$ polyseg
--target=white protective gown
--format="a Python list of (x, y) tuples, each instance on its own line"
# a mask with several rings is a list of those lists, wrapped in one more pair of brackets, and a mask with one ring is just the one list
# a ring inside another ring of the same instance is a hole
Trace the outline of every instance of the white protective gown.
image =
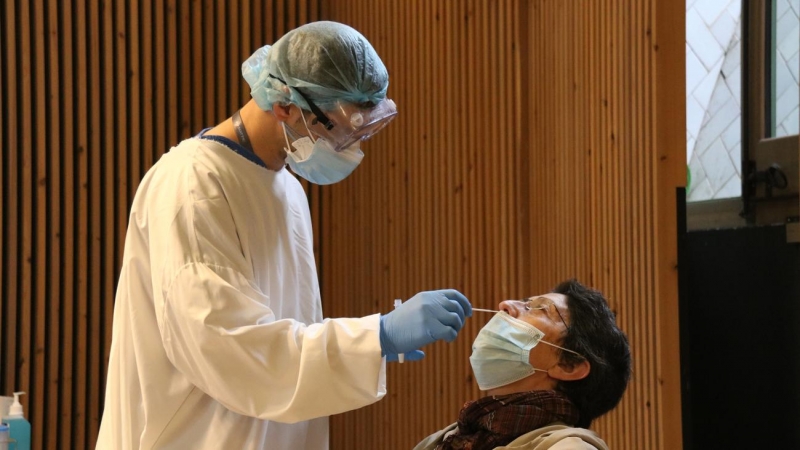
[(97, 448), (113, 450), (140, 449), (328, 449), (328, 415), (359, 408), (381, 399), (385, 393), (385, 364), (379, 344), (379, 316), (323, 320), (308, 203), (300, 183), (287, 170), (270, 171), (217, 142), (192, 137), (163, 156), (145, 176), (134, 198), (126, 240), (123, 264), (115, 301), (113, 333), (104, 411)]

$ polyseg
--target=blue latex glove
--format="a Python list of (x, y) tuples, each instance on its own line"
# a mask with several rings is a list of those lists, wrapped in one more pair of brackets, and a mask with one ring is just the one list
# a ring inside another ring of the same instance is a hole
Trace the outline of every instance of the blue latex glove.
[(465, 296), (456, 290), (448, 290), (428, 291), (419, 293), (389, 313), (380, 317), (380, 342), (383, 355), (396, 355), (402, 353), (406, 354), (438, 340), (453, 341), (464, 324), (465, 317), (471, 317), (472, 313), (471, 304)]

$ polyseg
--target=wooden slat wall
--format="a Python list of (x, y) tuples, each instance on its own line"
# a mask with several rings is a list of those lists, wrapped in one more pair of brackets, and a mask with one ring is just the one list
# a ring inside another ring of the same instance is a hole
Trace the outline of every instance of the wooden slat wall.
[[(501, 300), (545, 292), (562, 280), (573, 276), (606, 292), (634, 351), (634, 378), (619, 408), (593, 425), (614, 449), (681, 449), (676, 256), (676, 190), (684, 177), (684, 6), (672, 0), (450, 0), (326, 2), (322, 16), (352, 24), (369, 38), (391, 71), (389, 95), (397, 101), (400, 114), (394, 123), (365, 146), (366, 159), (349, 180), (322, 191), (322, 251), (323, 298), (327, 316), (354, 316), (390, 311), (394, 297), (408, 298), (419, 290), (450, 287), (461, 289), (479, 307), (492, 308)], [(408, 449), (428, 434), (454, 421), (463, 402), (479, 396), (468, 362), (472, 340), (489, 317), (479, 315), (470, 320), (455, 343), (431, 345), (424, 362), (389, 365), (387, 397), (376, 405), (332, 418), (332, 449), (371, 448)]]
[[(2, 205), (0, 264), (0, 392), (28, 391), (24, 401), (37, 448), (93, 448), (102, 408), (114, 290), (121, 258), (129, 205), (142, 174), (172, 144), (230, 115), (248, 96), (237, 67), (252, 50), (304, 22), (324, 17), (349, 23), (365, 33), (382, 55), (393, 77), (389, 95), (398, 101), (401, 117), (366, 147), (368, 158), (350, 180), (330, 188), (310, 190), (327, 316), (354, 316), (389, 310), (394, 297), (408, 298), (419, 290), (453, 286), (465, 292), (477, 306), (492, 307), (501, 299), (540, 292), (573, 275), (607, 292), (634, 347), (635, 377), (620, 408), (594, 425), (614, 448), (680, 448), (675, 255), (675, 192), (683, 173), (683, 6), (669, 0), (408, 1), (366, 0), (319, 1), (105, 0), (100, 1), (8, 0), (0, 10), (0, 201)], [(462, 403), (479, 395), (467, 362), (471, 341), (485, 319), (472, 319), (456, 343), (433, 345), (423, 363), (390, 365), (388, 398), (372, 407), (333, 418), (331, 448), (405, 448), (454, 419)]]
[(18, 389), (29, 393), (22, 401), (33, 427), (33, 448), (94, 448), (100, 420), (111, 331), (114, 292), (120, 266), (130, 201), (144, 172), (174, 143), (226, 118), (250, 96), (238, 69), (243, 61), (256, 47), (273, 42), (287, 30), (319, 17), (319, 0), (162, 0), (6, 0), (0, 8), (0, 188), (1, 216), (0, 221), (0, 393), (7, 395)]

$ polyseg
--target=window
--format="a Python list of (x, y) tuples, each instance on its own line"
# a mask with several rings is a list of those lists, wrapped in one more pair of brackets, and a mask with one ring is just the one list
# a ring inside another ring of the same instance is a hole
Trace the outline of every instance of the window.
[(797, 135), (800, 124), (800, 118), (798, 114), (800, 102), (800, 77), (798, 73), (800, 66), (798, 59), (800, 55), (800, 1), (780, 0), (773, 0), (769, 17), (771, 33), (768, 47), (771, 76), (770, 80), (769, 115), (768, 137), (781, 137)]
[(740, 197), (742, 184), (741, 165), (741, 136), (742, 102), (741, 95), (742, 47), (741, 0), (688, 0), (687, 4), (686, 21), (687, 136), (687, 161), (688, 165), (687, 192), (689, 202)]
[(798, 139), (800, 92), (798, 81), (800, 35), (800, 7), (797, 0), (687, 0), (686, 27), (687, 135), (687, 212), (690, 229), (784, 222), (798, 216)]

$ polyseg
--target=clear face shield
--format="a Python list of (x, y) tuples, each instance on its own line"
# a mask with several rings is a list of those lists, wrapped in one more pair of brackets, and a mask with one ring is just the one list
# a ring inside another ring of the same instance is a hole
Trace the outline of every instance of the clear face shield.
[(319, 115), (314, 111), (315, 116), (310, 122), (310, 130), (331, 143), (335, 151), (341, 151), (360, 141), (366, 141), (383, 129), (390, 122), (397, 116), (396, 104), (390, 99), (383, 99), (376, 105), (367, 107), (344, 102), (337, 102), (333, 109), (323, 112)]
[[(323, 111), (301, 91), (297, 90), (309, 106), (314, 117), (307, 123), (309, 130), (318, 137), (322, 138), (329, 142), (335, 151), (340, 152), (358, 142), (367, 140), (383, 129), (386, 125), (394, 119), (397, 114), (396, 104), (390, 99), (384, 99), (374, 105), (361, 105), (340, 101), (336, 102), (333, 108)], [(282, 82), (279, 78), (269, 75)]]

